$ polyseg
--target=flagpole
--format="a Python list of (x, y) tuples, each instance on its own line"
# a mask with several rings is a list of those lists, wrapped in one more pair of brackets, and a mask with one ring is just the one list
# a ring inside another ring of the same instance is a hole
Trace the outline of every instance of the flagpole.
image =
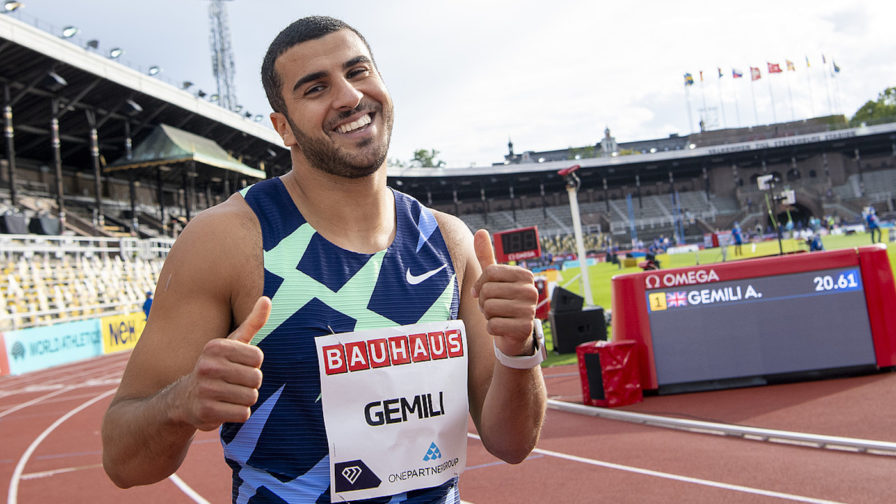
[(752, 75), (752, 66), (751, 69), (751, 83), (750, 87), (751, 93), (754, 112), (755, 126), (760, 124), (758, 117), (758, 113), (756, 103), (754, 85), (755, 81)]
[(839, 80), (837, 79), (840, 69), (832, 57), (832, 71), (831, 75), (834, 87), (835, 105), (836, 103), (838, 114), (842, 114), (843, 110), (839, 85)]
[(775, 105), (772, 89), (771, 84), (771, 71), (768, 75), (768, 89), (770, 97), (771, 105), (773, 116), (773, 123), (777, 123)]
[(722, 127), (727, 128), (725, 112), (724, 106), (722, 98), (722, 92), (721, 83), (722, 75), (721, 68), (718, 68), (718, 75), (717, 84), (718, 89), (719, 103), (722, 114)]
[(831, 99), (831, 92), (829, 82), (826, 60), (823, 54), (822, 57), (822, 62), (823, 60), (822, 71), (824, 76), (826, 92), (828, 105), (829, 115), (833, 115), (833, 107)]
[(739, 109), (739, 96), (737, 90), (737, 79), (743, 77), (742, 73), (732, 68), (732, 79), (735, 97), (735, 107), (736, 111), (737, 127), (742, 127), (743, 125), (740, 118)]
[(810, 97), (810, 105), (812, 117), (815, 117), (816, 114), (814, 106), (814, 95), (812, 90), (811, 79), (811, 73), (809, 61), (808, 56), (806, 56), (807, 76), (807, 83), (809, 91)]
[(791, 112), (791, 120), (794, 121), (795, 119), (795, 115), (794, 110), (792, 93), (791, 86), (789, 81), (790, 79), (788, 75), (787, 78), (787, 83), (789, 99), (789, 103)]
[(705, 115), (707, 110), (705, 96), (705, 90), (702, 70), (701, 69), (700, 74), (701, 95), (703, 107), (701, 111), (701, 125), (702, 123), (701, 132), (703, 132), (706, 128), (707, 124), (706, 123), (706, 117)]
[(694, 134), (693, 126), (693, 122), (691, 106), (689, 92), (689, 86), (685, 83), (686, 101), (690, 134)]
[(737, 84), (734, 84), (735, 104), (736, 113), (737, 127), (741, 127), (743, 125), (742, 124), (739, 112), (739, 97), (737, 91)]

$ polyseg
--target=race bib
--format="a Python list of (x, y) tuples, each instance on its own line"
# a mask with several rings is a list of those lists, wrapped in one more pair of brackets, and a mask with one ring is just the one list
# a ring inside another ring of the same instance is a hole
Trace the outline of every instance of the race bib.
[(451, 320), (321, 336), (316, 338), (321, 382), (322, 408), (329, 445), (331, 499), (335, 502), (386, 496), (440, 485), (459, 475), (465, 469), (468, 409), (467, 386), (467, 346), (463, 321)]

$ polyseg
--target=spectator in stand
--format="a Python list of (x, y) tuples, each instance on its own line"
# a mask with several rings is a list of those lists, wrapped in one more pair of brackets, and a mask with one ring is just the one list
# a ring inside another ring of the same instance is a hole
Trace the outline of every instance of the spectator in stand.
[(146, 298), (143, 304), (143, 311), (145, 314), (146, 321), (148, 318), (153, 300), (152, 295), (152, 291), (145, 291)]

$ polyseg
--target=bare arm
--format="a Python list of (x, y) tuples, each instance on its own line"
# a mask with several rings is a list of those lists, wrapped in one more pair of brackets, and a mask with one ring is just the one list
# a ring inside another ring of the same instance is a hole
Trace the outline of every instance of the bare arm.
[(546, 392), (540, 366), (526, 370), (512, 369), (501, 364), (495, 359), (493, 346), (497, 346), (506, 355), (531, 355), (534, 349), (533, 324), (538, 295), (531, 272), (519, 267), (496, 264), (488, 233), (482, 229), (473, 238), (464, 225), (452, 218), (440, 215), (440, 225), (447, 233), (452, 255), (460, 273), (461, 289), (459, 314), (465, 325), (470, 349), (469, 378), (468, 384), (471, 415), (485, 447), (494, 455), (510, 463), (519, 463), (527, 457), (538, 441), (546, 407)]
[[(263, 356), (259, 348), (246, 344), (264, 323), (270, 310), (270, 302), (265, 297), (250, 305), (247, 301), (259, 298), (251, 287), (248, 293), (235, 291), (234, 285), (245, 284), (244, 272), (252, 260), (241, 251), (250, 249), (252, 233), (245, 233), (252, 223), (232, 200), (219, 207), (202, 213), (189, 224), (173, 247), (161, 272), (150, 319), (129, 361), (117, 393), (105, 415), (102, 430), (104, 468), (114, 483), (122, 487), (152, 483), (168, 477), (180, 466), (197, 429), (211, 430), (228, 421), (239, 422), (247, 420), (261, 382), (260, 366)], [(234, 315), (241, 324), (231, 333)], [(241, 261), (242, 269), (234, 267)]]

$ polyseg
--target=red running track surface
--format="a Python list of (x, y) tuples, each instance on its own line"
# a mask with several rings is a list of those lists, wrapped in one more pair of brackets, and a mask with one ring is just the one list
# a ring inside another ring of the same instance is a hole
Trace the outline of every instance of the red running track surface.
[[(892, 479), (896, 471), (896, 456), (866, 454), (764, 442), (660, 428), (549, 410), (540, 442), (528, 459), (519, 465), (504, 464), (486, 452), (470, 426), (467, 470), (461, 478), (461, 499), (471, 503), (717, 503), (814, 502), (893, 503)], [(216, 432), (198, 434), (177, 476), (151, 486), (120, 490), (107, 479), (101, 465), (100, 424), (129, 354), (121, 353), (25, 375), (0, 378), (0, 486), (7, 494), (7, 503), (87, 502), (96, 503), (224, 503), (230, 500), (231, 474), (223, 459)], [(892, 419), (896, 416), (896, 374), (887, 372), (873, 375), (752, 388), (652, 397), (621, 410), (798, 432), (896, 442)], [(575, 365), (544, 370), (550, 398), (581, 404), (580, 380)]]

